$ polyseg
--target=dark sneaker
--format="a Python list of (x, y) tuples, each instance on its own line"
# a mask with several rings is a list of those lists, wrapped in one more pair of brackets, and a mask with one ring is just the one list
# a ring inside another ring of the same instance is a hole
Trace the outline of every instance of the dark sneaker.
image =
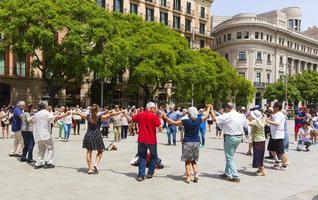
[(219, 175), (220, 177), (224, 179), (228, 178), (228, 175), (224, 173), (224, 174)]
[(55, 168), (55, 165), (53, 164), (46, 164), (42, 167), (45, 169)]
[(231, 182), (238, 183), (240, 183), (240, 179), (238, 178), (228, 178), (227, 180)]
[(28, 163), (35, 163), (36, 161), (32, 159), (30, 160), (25, 161)]
[(145, 177), (142, 177), (138, 176), (136, 180), (139, 182), (141, 182), (145, 180)]
[(26, 158), (22, 158), (21, 157), (20, 162), (27, 162), (27, 159)]
[(43, 165), (38, 165), (40, 166), (35, 166), (34, 169), (38, 169), (43, 168)]
[(153, 175), (149, 174), (147, 174), (146, 178), (149, 179), (153, 178)]

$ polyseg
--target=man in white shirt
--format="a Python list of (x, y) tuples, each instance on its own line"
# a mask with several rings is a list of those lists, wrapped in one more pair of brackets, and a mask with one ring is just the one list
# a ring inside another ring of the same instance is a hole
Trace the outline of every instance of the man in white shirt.
[(224, 135), (224, 150), (226, 159), (226, 163), (225, 170), (224, 174), (220, 175), (223, 178), (225, 178), (230, 181), (239, 183), (240, 181), (238, 172), (233, 159), (235, 152), (241, 141), (241, 138), (244, 133), (244, 127), (248, 127), (247, 121), (245, 117), (241, 114), (234, 110), (234, 105), (231, 103), (227, 103), (225, 110), (225, 113), (217, 117), (216, 117), (212, 109), (211, 117), (216, 123), (221, 125)]
[(282, 108), (282, 106), (280, 103), (276, 102), (273, 107), (273, 113), (270, 119), (266, 119), (266, 122), (270, 125), (271, 133), (271, 138), (269, 142), (268, 149), (272, 154), (275, 160), (275, 164), (274, 164), (273, 168), (277, 169), (279, 167), (279, 163), (277, 155), (281, 155), (282, 159), (282, 164), (281, 169), (286, 169), (287, 165), (287, 158), (284, 149), (283, 141), (285, 136), (285, 132), (284, 127), (286, 119), (286, 116), (281, 112)]
[[(51, 123), (71, 114), (69, 112), (62, 115), (56, 116), (55, 116), (47, 110), (48, 106), (48, 103), (42, 100), (39, 104), (39, 111), (34, 115), (33, 122), (34, 134), (36, 141), (37, 139), (38, 147), (38, 157), (37, 161), (35, 165), (35, 169), (44, 168), (53, 168), (55, 167), (53, 163), (54, 153), (54, 145), (51, 133)], [(47, 160), (45, 163), (44, 159), (44, 156), (46, 152), (47, 150)]]

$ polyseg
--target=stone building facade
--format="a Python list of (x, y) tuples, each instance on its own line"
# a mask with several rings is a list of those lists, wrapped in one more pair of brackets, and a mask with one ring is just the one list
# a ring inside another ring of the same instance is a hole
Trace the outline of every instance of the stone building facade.
[[(274, 82), (286, 75), (291, 75), (301, 73), (306, 70), (318, 71), (318, 40), (314, 37), (317, 33), (313, 27), (310, 31), (301, 32), (301, 10), (297, 7), (290, 7), (280, 10), (276, 10), (260, 14), (243, 13), (234, 16), (229, 19), (214, 17), (213, 20), (219, 23), (213, 27), (212, 34), (214, 38), (213, 49), (223, 55), (237, 70), (240, 75), (251, 81), (257, 89), (254, 101), (251, 106), (258, 106), (262, 107), (267, 101), (263, 97), (266, 85)], [(219, 22), (221, 18), (226, 19), (222, 22)]]

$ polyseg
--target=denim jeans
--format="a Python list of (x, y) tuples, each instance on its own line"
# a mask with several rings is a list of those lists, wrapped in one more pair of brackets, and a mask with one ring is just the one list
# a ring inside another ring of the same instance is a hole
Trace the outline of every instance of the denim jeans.
[(205, 141), (206, 127), (202, 128), (200, 127), (199, 131), (200, 135), (200, 142), (203, 147), (205, 145)]
[(64, 139), (69, 139), (70, 134), (71, 130), (71, 125), (73, 124), (64, 124)]
[(225, 135), (224, 138), (224, 149), (226, 161), (225, 172), (226, 175), (231, 178), (238, 178), (239, 176), (236, 166), (233, 159), (234, 155), (235, 152), (241, 141), (241, 136), (233, 136)]
[(122, 127), (121, 125), (121, 139), (126, 139), (127, 138), (128, 126), (129, 125), (125, 126), (127, 125), (123, 125)]
[(167, 131), (168, 140), (168, 144), (172, 145), (171, 144), (171, 137), (172, 135), (173, 144), (176, 144), (176, 136), (177, 130), (176, 126), (168, 126)]
[(31, 161), (33, 158), (33, 150), (35, 143), (32, 131), (22, 131), (22, 135), (24, 142), (24, 146), (22, 155), (21, 159)]
[(150, 163), (148, 171), (148, 173), (146, 174), (153, 175), (155, 171), (156, 161), (158, 156), (157, 155), (157, 146), (156, 144), (152, 144), (138, 143), (138, 151), (139, 161), (139, 165), (138, 170), (139, 168), (138, 177), (144, 177), (146, 173), (147, 156), (147, 152), (148, 148), (150, 152)]

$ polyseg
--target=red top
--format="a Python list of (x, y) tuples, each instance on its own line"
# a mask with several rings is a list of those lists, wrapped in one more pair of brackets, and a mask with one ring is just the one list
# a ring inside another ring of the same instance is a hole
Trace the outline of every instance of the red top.
[(152, 144), (157, 144), (156, 132), (156, 128), (160, 126), (161, 124), (159, 119), (158, 116), (153, 113), (149, 111), (146, 111), (139, 113), (132, 118), (133, 120), (134, 121), (138, 123), (139, 132), (138, 135), (138, 141), (139, 143)]

